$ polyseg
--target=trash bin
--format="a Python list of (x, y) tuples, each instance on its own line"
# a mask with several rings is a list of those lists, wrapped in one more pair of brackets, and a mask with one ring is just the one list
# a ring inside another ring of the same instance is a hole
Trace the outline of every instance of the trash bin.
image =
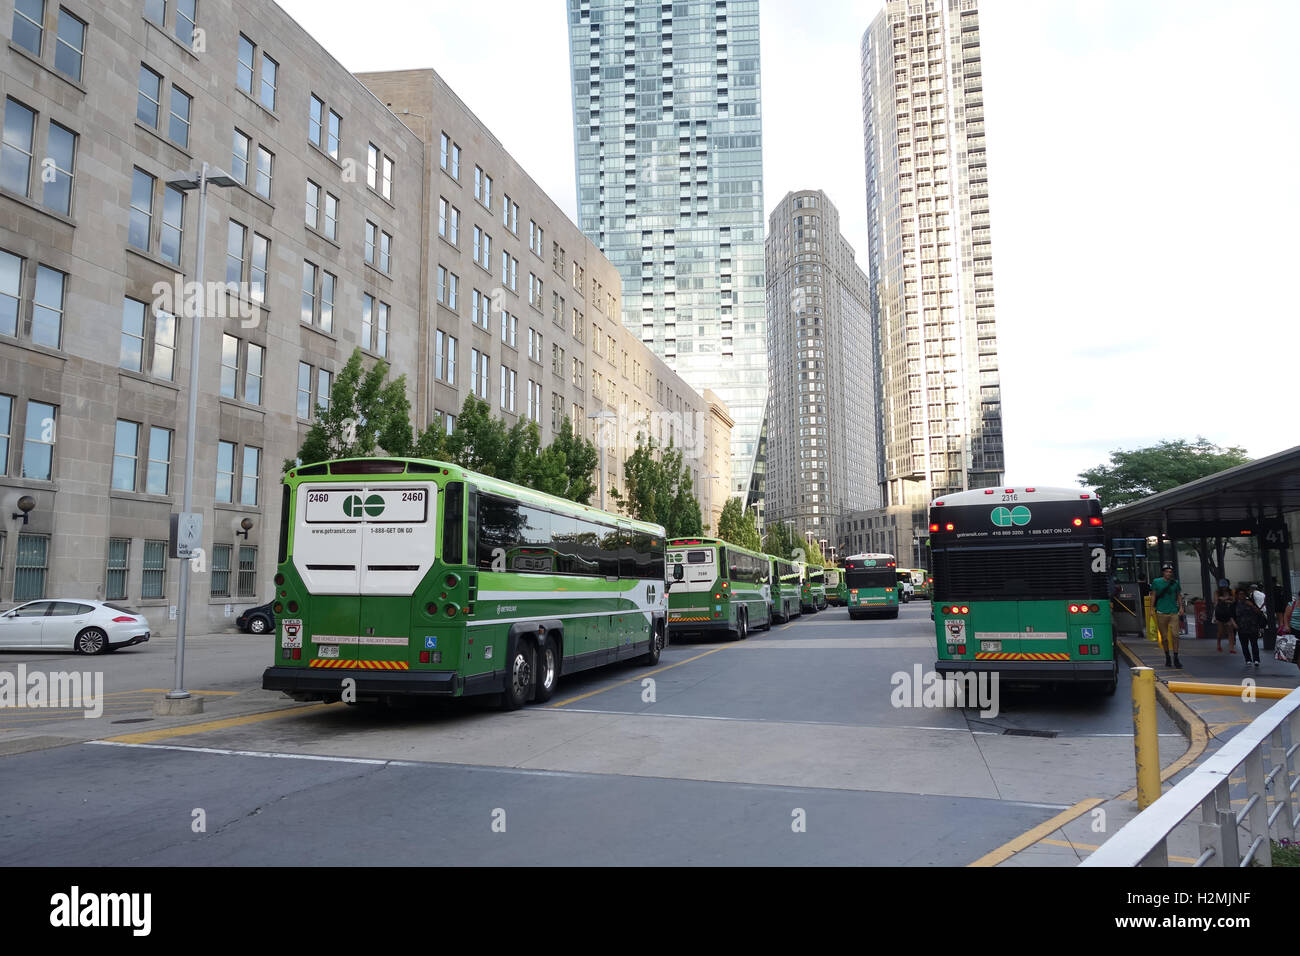
[(1206, 602), (1201, 599), (1197, 599), (1194, 603), (1194, 609), (1196, 625), (1196, 629), (1195, 637), (1200, 639), (1205, 637), (1206, 624), (1207, 622), (1205, 612)]

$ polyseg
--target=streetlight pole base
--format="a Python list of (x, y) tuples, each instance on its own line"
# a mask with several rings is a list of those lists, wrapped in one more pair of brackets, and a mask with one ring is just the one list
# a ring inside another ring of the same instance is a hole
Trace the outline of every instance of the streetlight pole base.
[(181, 690), (184, 697), (174, 697), (169, 694), (155, 700), (153, 707), (154, 716), (182, 716), (202, 713), (204, 709), (204, 698), (192, 696)]

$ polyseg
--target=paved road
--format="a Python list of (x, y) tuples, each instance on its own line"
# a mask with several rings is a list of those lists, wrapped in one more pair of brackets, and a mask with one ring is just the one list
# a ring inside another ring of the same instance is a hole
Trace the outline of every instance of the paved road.
[[(552, 703), (503, 714), (485, 699), (380, 713), (338, 705), (291, 706), (258, 688), (268, 638), (198, 638), (187, 655), (192, 686), (220, 692), (205, 722), (184, 728), (142, 716), (85, 721), (64, 716), (38, 728), (1, 726), (12, 737), (46, 732), (51, 743), (114, 737), (0, 757), (6, 797), (0, 808), (0, 864), (143, 865), (400, 863), (405, 864), (801, 864), (958, 865), (968, 863), (1088, 797), (1109, 798), (1133, 784), (1127, 674), (1114, 698), (1080, 693), (999, 693), (997, 716), (981, 717), (979, 708), (900, 707), (899, 686), (933, 665), (928, 604), (905, 606), (898, 621), (853, 621), (836, 608), (730, 644), (673, 643), (656, 668), (622, 665), (564, 679)], [(117, 693), (167, 686), (172, 646), (160, 642), (132, 660), (127, 653), (93, 659)], [(87, 658), (11, 656), (0, 667), (86, 667)], [(1165, 722), (1171, 760), (1184, 750), (1175, 727)], [(10, 719), (41, 719), (31, 711)]]

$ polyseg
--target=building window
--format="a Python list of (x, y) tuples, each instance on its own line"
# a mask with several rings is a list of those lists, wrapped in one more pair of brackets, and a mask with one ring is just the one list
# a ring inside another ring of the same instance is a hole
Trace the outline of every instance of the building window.
[(105, 595), (106, 600), (125, 600), (127, 596), (127, 573), (129, 546), (129, 538), (111, 538), (109, 542)]
[(246, 228), (231, 219), (228, 225), (227, 267), (226, 278), (228, 283), (240, 284), (243, 280), (244, 253), (246, 233)]
[(326, 145), (326, 150), (329, 156), (337, 160), (339, 158), (341, 135), (341, 116), (332, 110), (329, 114)]
[(235, 128), (233, 135), (232, 162), (232, 177), (242, 184), (247, 184), (250, 152), (250, 138)]
[(380, 232), (379, 260), (379, 268), (386, 273), (390, 272), (391, 258), (391, 249), (392, 239), (391, 235), (385, 232)]
[(301, 299), (301, 321), (307, 324), (313, 324), (315, 319), (317, 268), (314, 264), (304, 261), (303, 265)]
[(43, 598), (45, 594), (46, 573), (48, 568), (49, 535), (19, 533), (17, 541), (17, 555), (15, 564), (14, 597), (15, 602), (21, 602)]
[(271, 190), (274, 156), (272, 152), (259, 145), (257, 153), (257, 165), (255, 185), (256, 192), (263, 197), (269, 199), (271, 195)]
[(155, 182), (156, 178), (135, 167), (133, 177), (131, 200), (131, 208), (128, 227), (128, 244), (138, 249), (148, 252), (152, 227), (152, 202)]
[(192, 102), (192, 98), (173, 85), (171, 93), (169, 137), (182, 148), (187, 148), (190, 125), (190, 117)]
[(247, 346), (244, 395), (244, 402), (255, 405), (260, 405), (264, 360), (264, 347), (250, 343)]
[(237, 591), (237, 597), (254, 597), (256, 593), (256, 568), (257, 548), (250, 546), (241, 546), (239, 550), (239, 565)]
[(260, 449), (245, 445), (243, 452), (243, 468), (240, 499), (241, 504), (253, 506), (258, 505), (259, 479)]
[(227, 398), (236, 398), (237, 391), (239, 339), (233, 336), (222, 334), (222, 345), (220, 385), (220, 396)]
[(115, 490), (135, 492), (136, 488), (136, 479), (138, 460), (138, 450), (139, 424), (118, 419), (116, 424), (111, 487)]
[(332, 373), (323, 369), (317, 369), (317, 404), (320, 414), (324, 415), (329, 413), (331, 402)]
[(323, 124), (324, 102), (311, 93), (309, 100), (309, 141), (319, 147), (323, 146)]
[(260, 234), (254, 233), (253, 237), (249, 284), (249, 298), (259, 303), (264, 302), (268, 268), (270, 240)]
[(14, 14), (12, 34), (12, 41), (35, 56), (40, 58), (42, 46), (44, 23), (44, 0), (16, 0), (14, 7)]
[(43, 201), (46, 207), (68, 216), (71, 210), (71, 198), (77, 139), (77, 134), (52, 121), (48, 128), (47, 155), (47, 165), (42, 171), (42, 178), (45, 182)]
[(326, 192), (325, 205), (325, 228), (324, 233), (329, 240), (337, 241), (337, 236), (338, 206), (339, 198)]
[(305, 224), (314, 229), (318, 227), (319, 218), (320, 192), (319, 185), (307, 179), (305, 198)]
[(278, 69), (278, 63), (264, 52), (262, 56), (261, 87), (261, 104), (270, 111), (275, 111), (277, 73)]
[(23, 450), (22, 477), (40, 480), (51, 480), (56, 431), (56, 408), (52, 405), (29, 400), (27, 404), (26, 425)]
[(375, 253), (376, 239), (378, 230), (376, 225), (373, 222), (366, 220), (365, 227), (364, 258), (365, 262), (373, 265), (375, 261)]
[(141, 63), (139, 74), (137, 110), (137, 119), (143, 124), (151, 128), (158, 129), (161, 104), (161, 76)]
[(18, 307), (23, 259), (10, 253), (0, 251), (0, 334), (13, 336), (17, 334)]
[(162, 258), (179, 266), (183, 237), (183, 225), (185, 192), (169, 184), (165, 189), (160, 241), (160, 254)]
[(501, 400), (500, 404), (503, 411), (516, 412), (516, 371), (501, 365)]
[[(9, 448), (12, 431), (12, 419), (13, 397), (5, 395), (0, 395), (0, 475), (8, 475)], [(0, 560), (4, 557), (0, 551)]]
[(444, 380), (451, 385), (456, 385), (456, 366), (458, 341), (456, 337), (447, 336), (446, 359), (446, 375)]
[(174, 27), (174, 36), (188, 47), (192, 47), (194, 38), (196, 18), (196, 6), (197, 0), (178, 0), (176, 20)]
[(37, 268), (31, 332), (33, 343), (56, 349), (60, 348), (66, 274), (40, 264)]
[(230, 597), (230, 577), (232, 549), (232, 545), (214, 545), (210, 568), (211, 572), (211, 588), (210, 593), (212, 597)]
[(449, 273), (447, 277), (447, 305), (451, 310), (456, 311), (458, 304), (458, 286), (459, 280), (458, 276), (453, 273)]
[(382, 162), (381, 193), (385, 199), (391, 199), (392, 189), (392, 183), (394, 172), (394, 164), (390, 157), (384, 155)]
[(488, 355), (476, 349), (471, 350), (471, 393), (480, 398), (485, 400), (488, 392)]
[(454, 245), (458, 245), (460, 212), (456, 207), (451, 207), (449, 216), (448, 229), (448, 239)]
[[(377, 339), (376, 353), (382, 357), (387, 358), (387, 346), (389, 327), (389, 307), (387, 303), (379, 302), (378, 306)], [(455, 286), (454, 283), (452, 287), (453, 308), (454, 308)]]
[(247, 37), (241, 34), (239, 38), (237, 60), (237, 84), (240, 89), (251, 96), (253, 92), (254, 64), (255, 46)]
[(35, 113), (11, 99), (6, 101), (3, 138), (0, 142), (0, 186), (24, 196), (29, 196), (30, 176), (33, 156)]
[[(367, 293), (363, 293), (361, 333), (361, 347), (367, 351), (371, 349), (372, 334), (374, 315), (374, 297)], [(439, 300), (442, 298), (442, 285), (444, 270), (439, 268)]]
[(332, 333), (332, 324), (336, 282), (336, 278), (332, 273), (322, 272), (320, 315), (320, 327), (323, 331)]
[(367, 163), (367, 184), (370, 189), (376, 189), (378, 172), (379, 156), (380, 154), (378, 148), (372, 143), (368, 144)]
[(166, 0), (145, 0), (145, 17), (157, 24), (160, 28), (164, 24)]
[(57, 28), (57, 40), (55, 56), (55, 68), (77, 82), (81, 81), (84, 56), (84, 46), (86, 23), (60, 7)]
[(517, 328), (517, 317), (511, 315), (502, 309), (501, 316), (501, 339), (503, 343), (507, 344), (512, 348), (516, 348)]
[(167, 541), (155, 540), (146, 540), (144, 544), (141, 589), (141, 599), (160, 599), (164, 597)]
[(172, 430), (155, 426), (150, 429), (145, 491), (149, 494), (160, 495), (168, 495)]
[(218, 447), (215, 501), (233, 504), (233, 495), (235, 443), (219, 440)]
[(306, 363), (300, 362), (298, 366), (297, 401), (297, 418), (304, 420), (309, 420), (311, 411), (311, 366)]

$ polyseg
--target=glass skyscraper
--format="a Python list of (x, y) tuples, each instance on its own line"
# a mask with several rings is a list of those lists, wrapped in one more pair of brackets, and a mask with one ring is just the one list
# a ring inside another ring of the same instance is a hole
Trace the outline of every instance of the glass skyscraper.
[(567, 0), (569, 28), (579, 226), (620, 271), (623, 287), (621, 320), (698, 391), (711, 388), (725, 401), (733, 417), (731, 493), (751, 503), (751, 481), (767, 391), (767, 378), (758, 0)]
[(1002, 419), (994, 307), (992, 252), (977, 0), (888, 0), (860, 41), (867, 187), (869, 278), (881, 343), (885, 506), (895, 513), (904, 547), (911, 536), (924, 537), (925, 507), (934, 496), (1003, 482)]

